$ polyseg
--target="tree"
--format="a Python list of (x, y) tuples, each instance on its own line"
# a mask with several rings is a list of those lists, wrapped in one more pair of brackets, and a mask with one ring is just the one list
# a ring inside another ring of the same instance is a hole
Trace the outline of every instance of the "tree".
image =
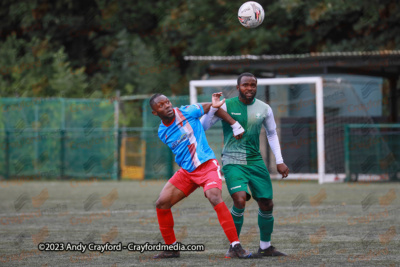
[(388, 50), (399, 49), (400, 38), (396, 31), (400, 13), (399, 4), (392, 0), (369, 0), (357, 3), (340, 0), (306, 1), (290, 0), (259, 0), (265, 11), (265, 19), (262, 25), (255, 29), (247, 29), (241, 26), (237, 19), (238, 3), (224, 0), (184, 1), (169, 0), (145, 1), (110, 1), (100, 0), (78, 1), (63, 0), (52, 2), (17, 0), (5, 0), (0, 3), (0, 13), (2, 18), (0, 54), (2, 58), (0, 83), (2, 96), (55, 96), (78, 97), (114, 97), (117, 89), (123, 95), (162, 92), (166, 94), (180, 95), (188, 93), (188, 80), (198, 78), (207, 66), (201, 63), (192, 64), (184, 60), (185, 55), (215, 55), (220, 56), (250, 54), (293, 54), (315, 52), (372, 50)]

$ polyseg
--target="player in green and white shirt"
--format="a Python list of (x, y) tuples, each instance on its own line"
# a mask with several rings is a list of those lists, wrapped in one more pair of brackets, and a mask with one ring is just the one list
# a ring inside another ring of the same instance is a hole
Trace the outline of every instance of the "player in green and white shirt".
[[(270, 176), (259, 150), (259, 138), (261, 127), (265, 128), (267, 134), (268, 142), (276, 158), (277, 169), (284, 179), (289, 173), (289, 169), (283, 162), (280, 146), (276, 130), (276, 126), (271, 107), (267, 104), (255, 98), (257, 90), (257, 79), (252, 73), (242, 73), (237, 80), (237, 88), (239, 92), (239, 96), (235, 98), (227, 99), (224, 105), (220, 107), (224, 110), (246, 130), (241, 140), (235, 139), (232, 132), (232, 127), (235, 132), (235, 125), (230, 125), (222, 121), (224, 137), (224, 146), (222, 154), (223, 169), (229, 193), (233, 199), (234, 203), (231, 213), (235, 223), (238, 235), (239, 235), (243, 224), (243, 217), (245, 209), (245, 204), (251, 197), (247, 187), (249, 186), (253, 197), (257, 202), (259, 206), (258, 219), (258, 223), (260, 230), (260, 247), (257, 253), (261, 256), (286, 256), (286, 254), (278, 251), (270, 244), (274, 221), (272, 213), (273, 209), (273, 191)], [(206, 130), (216, 123), (220, 118), (212, 114), (218, 110), (213, 109), (201, 119), (204, 130)], [(229, 257), (230, 250), (226, 253)]]

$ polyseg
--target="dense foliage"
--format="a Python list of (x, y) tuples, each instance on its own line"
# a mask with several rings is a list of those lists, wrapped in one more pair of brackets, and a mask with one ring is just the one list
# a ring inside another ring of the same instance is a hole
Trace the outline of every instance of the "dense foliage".
[(2, 0), (0, 6), (1, 27), (0, 38), (0, 84), (1, 96), (59, 97), (113, 97), (118, 89), (122, 95), (143, 94), (154, 92), (164, 92), (169, 95), (187, 94), (188, 80), (192, 78), (198, 79), (206, 65), (189, 63), (182, 58), (187, 55), (287, 54), (331, 51), (398, 50), (400, 45), (397, 23), (400, 19), (400, 5), (393, 0), (344, 1), (340, 0), (302, 1), (298, 0), (259, 0), (266, 13), (264, 23), (256, 29), (247, 29), (241, 26), (237, 19), (237, 9), (245, 1), (207, 0), (156, 0), (116, 1), (94, 0), (81, 1), (71, 0), (48, 1), (32, 0)]

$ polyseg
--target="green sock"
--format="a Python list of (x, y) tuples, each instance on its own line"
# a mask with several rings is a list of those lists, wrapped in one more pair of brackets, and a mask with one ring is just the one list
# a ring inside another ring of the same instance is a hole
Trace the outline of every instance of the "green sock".
[(244, 217), (243, 217), (245, 209), (239, 209), (234, 206), (233, 206), (231, 210), (231, 214), (237, 231), (238, 236), (239, 238), (241, 230), (243, 223)]
[(259, 208), (258, 217), (258, 223), (260, 231), (260, 240), (266, 242), (272, 241), (271, 240), (271, 235), (273, 231), (274, 219), (273, 214), (272, 216), (272, 211), (261, 211)]

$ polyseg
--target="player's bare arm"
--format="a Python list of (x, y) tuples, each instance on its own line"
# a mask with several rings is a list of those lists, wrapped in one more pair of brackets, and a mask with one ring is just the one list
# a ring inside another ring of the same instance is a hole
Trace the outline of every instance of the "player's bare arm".
[[(218, 111), (214, 114), (218, 117), (229, 123), (231, 126), (235, 126), (235, 128), (232, 127), (234, 131), (234, 135), (235, 139), (237, 139), (237, 140), (242, 138), (244, 133), (244, 130), (241, 125), (230, 116), (226, 111), (222, 109), (218, 109)], [(235, 133), (238, 133), (237, 136)], [(238, 123), (237, 124), (237, 125), (234, 124)]]
[(241, 139), (244, 133), (244, 131), (243, 127), (228, 114), (225, 110), (219, 108), (225, 103), (225, 99), (220, 100), (221, 95), (222, 97), (222, 92), (217, 92), (219, 93), (214, 93), (212, 96), (212, 103), (201, 103), (203, 107), (204, 111), (204, 113), (208, 113), (209, 112), (211, 108), (217, 109), (217, 111), (214, 110), (216, 116), (222, 119), (231, 125), (231, 126), (233, 130), (235, 139)]
[(204, 113), (208, 113), (209, 112), (211, 107), (218, 109), (225, 103), (225, 99), (221, 100), (220, 99), (221, 95), (222, 97), (222, 92), (220, 92), (212, 94), (212, 102), (210, 103), (201, 103), (202, 107), (203, 105)]

